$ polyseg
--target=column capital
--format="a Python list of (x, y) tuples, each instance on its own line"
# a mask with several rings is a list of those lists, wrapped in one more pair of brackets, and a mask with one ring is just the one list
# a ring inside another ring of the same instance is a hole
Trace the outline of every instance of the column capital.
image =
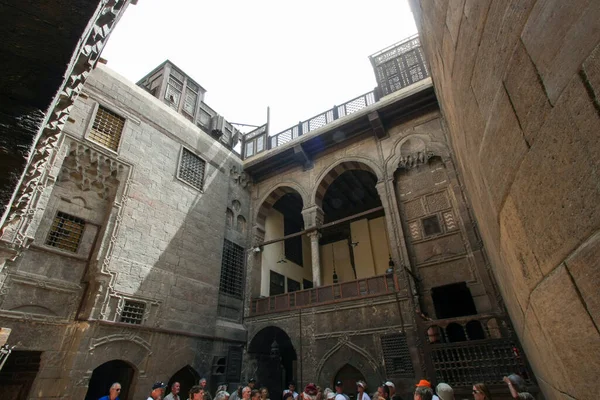
[(314, 205), (303, 209), (301, 212), (304, 219), (305, 229), (312, 227), (318, 227), (322, 225), (324, 220), (324, 213), (322, 209), (318, 205)]
[(322, 237), (321, 233), (317, 230), (310, 232), (306, 235), (312, 240), (318, 240)]

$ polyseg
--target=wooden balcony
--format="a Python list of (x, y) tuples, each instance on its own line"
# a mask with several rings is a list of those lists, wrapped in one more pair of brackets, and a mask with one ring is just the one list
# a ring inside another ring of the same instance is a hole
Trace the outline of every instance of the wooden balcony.
[(397, 292), (399, 288), (397, 277), (393, 274), (377, 276), (315, 288), (281, 294), (264, 298), (256, 298), (251, 300), (251, 305), (250, 316), (289, 311), (297, 309), (340, 302), (353, 299), (372, 297)]

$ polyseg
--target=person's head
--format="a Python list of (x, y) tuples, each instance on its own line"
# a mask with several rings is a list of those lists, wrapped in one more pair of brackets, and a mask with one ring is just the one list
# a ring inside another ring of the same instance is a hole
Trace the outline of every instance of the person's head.
[(247, 386), (242, 389), (242, 399), (247, 400), (248, 400), (251, 398), (251, 394), (252, 390), (249, 386)]
[(257, 381), (253, 378), (250, 378), (248, 382), (248, 386), (253, 390), (255, 386), (256, 382)]
[(282, 400), (293, 400), (293, 394), (292, 392), (288, 392), (283, 395)]
[(225, 389), (218, 391), (215, 397), (215, 400), (228, 400), (230, 396), (230, 395)]
[(180, 390), (180, 383), (178, 382), (174, 382), (171, 386), (171, 392), (175, 395), (179, 394)]
[(389, 387), (385, 384), (384, 384), (378, 387), (378, 395), (379, 399), (388, 399), (390, 398), (390, 394)]
[(414, 400), (432, 400), (433, 396), (433, 392), (431, 388), (426, 386), (417, 386), (415, 389), (414, 396)]
[(116, 399), (120, 394), (121, 390), (121, 384), (117, 382), (116, 382), (112, 384), (109, 390), (109, 399), (112, 400)]
[(473, 385), (473, 395), (475, 400), (492, 400), (491, 395), (489, 390), (485, 384), (483, 383), (477, 383)]
[(303, 392), (303, 399), (306, 400), (316, 400), (318, 392), (317, 386), (313, 383), (308, 383), (310, 384), (307, 384)]
[(293, 382), (289, 382), (288, 389), (289, 390), (292, 392), (295, 392), (295, 382), (291, 381)]
[(206, 390), (207, 385), (207, 381), (206, 378), (201, 378), (199, 382), (199, 386), (204, 390)]
[(356, 382), (357, 390), (360, 393), (364, 393), (366, 389), (366, 383), (360, 380)]
[(260, 391), (256, 389), (252, 389), (254, 390), (251, 390), (251, 396), (250, 396), (252, 400), (259, 400), (261, 396)]
[(329, 390), (325, 396), (326, 400), (331, 400), (335, 399), (336, 395), (336, 393), (330, 389), (326, 389), (326, 391)]
[(339, 394), (343, 393), (343, 385), (342, 381), (339, 381), (339, 380), (335, 382), (335, 392)]
[(517, 392), (518, 393), (527, 391), (526, 390), (526, 384), (524, 379), (520, 376), (516, 374), (512, 374), (508, 376), (508, 379), (513, 387)]
[(155, 382), (152, 387), (152, 390), (150, 396), (151, 397), (155, 400), (156, 400), (163, 396), (164, 392), (164, 388), (165, 389), (167, 385), (165, 383), (161, 382)]
[(395, 393), (395, 387), (394, 383), (390, 381), (386, 381), (385, 384), (385, 386), (387, 386), (389, 390), (389, 393), (390, 397), (394, 395)]
[(192, 400), (202, 400), (204, 392), (204, 391), (200, 385), (195, 385), (190, 389), (189, 394), (189, 399)]
[(448, 384), (444, 383), (441, 383), (437, 385), (436, 389), (436, 393), (438, 397), (442, 400), (454, 400), (454, 397), (453, 390)]
[(263, 387), (260, 388), (261, 398), (264, 399), (268, 399), (269, 397), (269, 393), (268, 388), (263, 386)]

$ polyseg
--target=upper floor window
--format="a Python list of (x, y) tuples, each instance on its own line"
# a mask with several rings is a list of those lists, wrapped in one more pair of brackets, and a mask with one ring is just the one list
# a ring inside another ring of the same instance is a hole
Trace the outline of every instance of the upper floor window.
[(180, 159), (180, 163), (178, 171), (178, 178), (184, 181), (197, 189), (202, 191), (203, 187), (206, 164), (207, 163), (198, 156), (185, 148), (183, 148)]
[(242, 298), (243, 292), (242, 283), (243, 285), (244, 254), (244, 250), (241, 246), (237, 245), (230, 241), (224, 240), (220, 281), (220, 292), (226, 294), (236, 297)]
[(140, 302), (128, 300), (125, 300), (122, 312), (121, 311), (120, 322), (132, 324), (142, 324), (146, 305), (144, 302)]
[(183, 88), (183, 83), (178, 80), (171, 75), (168, 80), (167, 88), (165, 93), (165, 97), (171, 107), (178, 109), (178, 107), (182, 92)]
[(198, 87), (193, 84), (188, 82), (185, 95), (183, 106), (183, 111), (192, 117), (194, 116), (197, 102), (198, 94)]
[(46, 245), (58, 248), (69, 252), (76, 253), (80, 244), (85, 226), (84, 220), (62, 212), (58, 212), (54, 219), (50, 232), (46, 241)]
[(125, 119), (108, 109), (102, 106), (99, 106), (89, 135), (89, 139), (114, 151), (118, 150), (119, 145), (122, 133), (125, 123)]

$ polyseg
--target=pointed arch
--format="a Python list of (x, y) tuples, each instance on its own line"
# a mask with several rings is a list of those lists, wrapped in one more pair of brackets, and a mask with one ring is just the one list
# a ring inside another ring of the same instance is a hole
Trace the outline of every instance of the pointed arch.
[(381, 168), (372, 161), (366, 158), (358, 157), (353, 157), (351, 158), (339, 160), (335, 163), (323, 171), (317, 180), (318, 184), (316, 185), (311, 197), (311, 203), (321, 207), (323, 206), (323, 199), (328, 188), (335, 179), (346, 171), (355, 170), (361, 170), (369, 172), (376, 176), (378, 181), (383, 179), (383, 174)]
[(404, 164), (413, 162), (421, 162), (418, 160), (437, 156), (444, 159), (450, 156), (448, 147), (444, 143), (433, 141), (430, 135), (424, 134), (412, 134), (401, 138), (394, 144), (394, 150), (385, 162), (385, 166), (388, 176), (393, 176), (396, 170)]
[[(321, 383), (329, 382), (331, 377), (345, 364), (351, 365), (364, 373), (367, 383), (374, 383), (383, 379), (383, 375), (378, 362), (373, 358), (369, 352), (357, 345), (351, 342), (347, 338), (343, 338), (326, 353), (323, 356), (317, 365), (316, 372), (317, 381)], [(332, 375), (330, 377), (324, 375)]]
[(297, 193), (301, 198), (305, 208), (307, 203), (306, 198), (306, 191), (299, 185), (292, 182), (283, 182), (285, 183), (280, 183), (270, 190), (267, 195), (264, 196), (259, 203), (260, 205), (257, 211), (255, 219), (256, 224), (262, 227), (264, 227), (267, 215), (274, 205), (280, 198), (289, 193)]

